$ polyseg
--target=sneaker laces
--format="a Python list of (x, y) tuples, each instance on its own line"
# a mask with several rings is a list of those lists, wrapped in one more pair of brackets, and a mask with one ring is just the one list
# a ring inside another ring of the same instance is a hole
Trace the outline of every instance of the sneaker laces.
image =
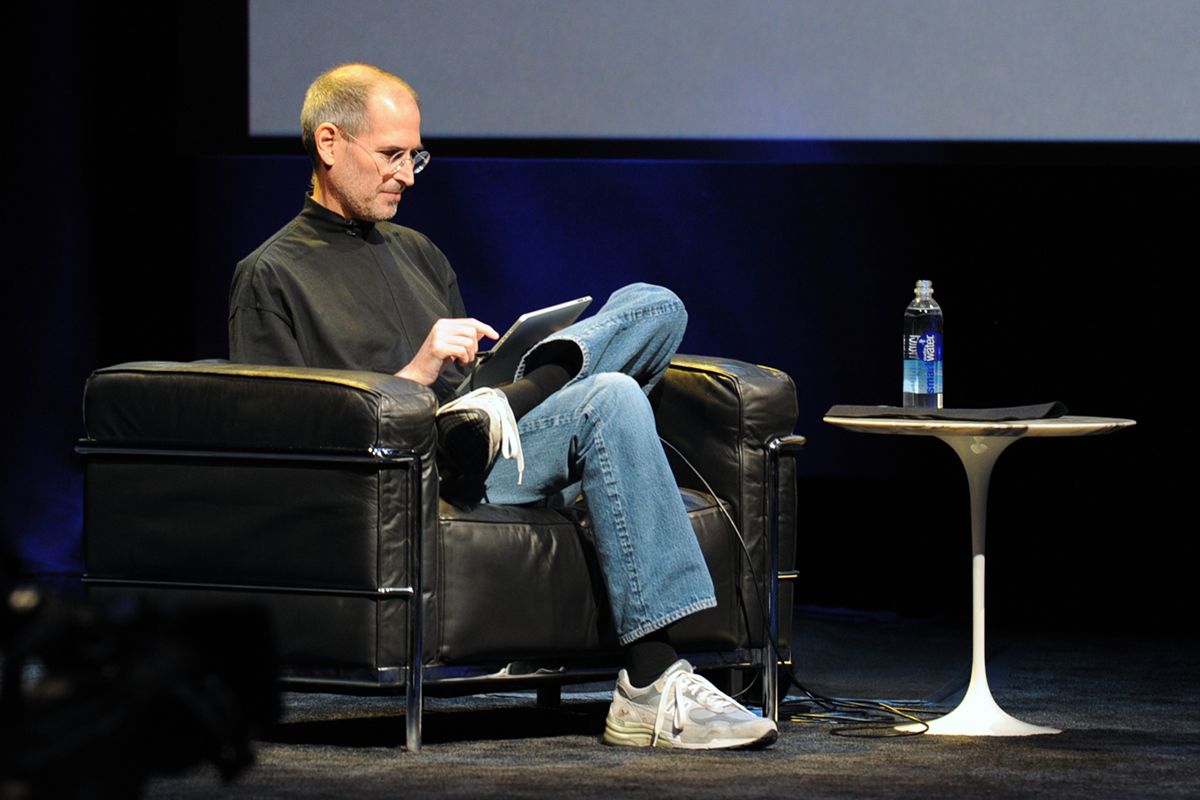
[[(685, 705), (697, 704), (711, 711), (722, 713), (729, 707), (744, 708), (719, 690), (705, 678), (690, 672), (679, 670), (668, 676), (656, 716), (651, 747), (656, 745), (668, 716), (670, 716), (674, 729), (681, 730), (686, 722), (684, 715), (686, 711)], [(668, 697), (673, 701), (673, 708), (668, 708)], [(693, 696), (694, 704), (687, 696), (690, 692)]]

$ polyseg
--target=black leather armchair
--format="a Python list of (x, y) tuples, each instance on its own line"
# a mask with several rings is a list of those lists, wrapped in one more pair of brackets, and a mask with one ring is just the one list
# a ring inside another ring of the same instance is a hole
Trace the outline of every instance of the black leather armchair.
[[(433, 396), (424, 386), (378, 374), (228, 364), (143, 362), (115, 366), (94, 372), (85, 389), (85, 556), (88, 593), (99, 600), (124, 592), (203, 603), (260, 602), (273, 616), (286, 685), (300, 690), (407, 693), (407, 746), (419, 750), (423, 693), (473, 693), (498, 684), (554, 690), (568, 682), (615, 676), (621, 662), (583, 506), (561, 509), (489, 506), (463, 511), (438, 500)], [(673, 644), (701, 670), (760, 670), (767, 713), (774, 715), (776, 661), (768, 637), (790, 629), (791, 587), (775, 577), (793, 575), (796, 516), (792, 458), (803, 440), (790, 435), (797, 416), (796, 391), (787, 374), (738, 362), (679, 356), (653, 395), (658, 424), (717, 590), (718, 607), (689, 617), (672, 629)]]

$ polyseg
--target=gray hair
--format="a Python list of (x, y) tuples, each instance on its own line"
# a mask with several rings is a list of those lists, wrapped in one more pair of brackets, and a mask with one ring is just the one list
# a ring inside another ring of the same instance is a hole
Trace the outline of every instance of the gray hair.
[(320, 75), (308, 88), (301, 113), (302, 141), (315, 167), (320, 164), (315, 139), (315, 131), (321, 124), (332, 123), (356, 138), (370, 132), (367, 105), (371, 94), (379, 85), (389, 83), (404, 88), (419, 105), (419, 97), (409, 84), (395, 75), (367, 64), (351, 63), (336, 67)]

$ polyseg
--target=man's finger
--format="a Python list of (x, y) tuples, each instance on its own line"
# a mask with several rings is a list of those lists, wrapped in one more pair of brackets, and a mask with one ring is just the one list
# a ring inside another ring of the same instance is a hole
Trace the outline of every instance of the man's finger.
[(495, 329), (488, 325), (472, 318), (468, 321), (476, 328), (476, 342), (485, 336), (491, 339), (499, 339), (499, 334)]

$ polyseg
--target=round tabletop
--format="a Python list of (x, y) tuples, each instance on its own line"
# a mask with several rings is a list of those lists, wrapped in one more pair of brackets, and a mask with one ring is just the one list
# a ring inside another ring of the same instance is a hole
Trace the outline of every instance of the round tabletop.
[(824, 416), (825, 422), (858, 432), (906, 435), (965, 436), (1036, 437), (1080, 436), (1105, 434), (1137, 424), (1134, 420), (1117, 418), (1068, 416), (1052, 419), (997, 421), (978, 421)]

